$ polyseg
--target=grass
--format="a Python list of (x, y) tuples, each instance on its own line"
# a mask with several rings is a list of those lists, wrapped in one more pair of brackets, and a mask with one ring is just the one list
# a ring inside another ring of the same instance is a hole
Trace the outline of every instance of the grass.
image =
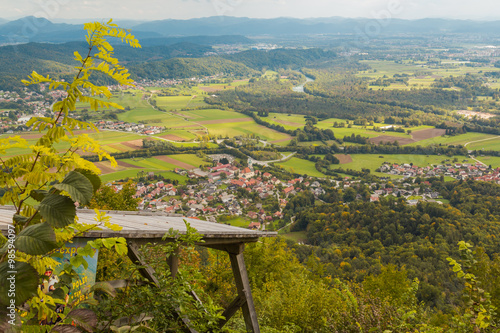
[[(479, 140), (495, 137), (494, 135), (472, 132), (454, 136), (440, 136), (428, 139), (423, 140), (413, 143), (409, 144), (410, 146), (414, 146), (421, 145), (419, 146), (440, 145), (463, 145), (466, 143)], [(486, 144), (488, 141), (483, 142)], [(466, 147), (469, 148), (469, 146)]]
[(200, 165), (209, 164), (201, 158), (193, 154), (177, 154), (175, 155), (169, 155), (169, 157), (170, 157), (181, 162), (189, 164), (193, 166), (197, 167)]
[(494, 139), (488, 140), (480, 142), (472, 143), (468, 145), (467, 144), (467, 149), (472, 150), (482, 150), (480, 149), (489, 150), (500, 150), (500, 136), (498, 136)]
[(203, 121), (220, 120), (225, 120), (246, 118), (250, 121), (252, 118), (243, 114), (237, 112), (231, 111), (227, 111), (216, 109), (205, 109), (201, 110), (183, 111), (178, 113), (182, 115), (195, 122)]
[(137, 173), (140, 171), (150, 172), (151, 171), (161, 175), (168, 179), (177, 180), (179, 181), (179, 184), (185, 184), (188, 178), (184, 176), (176, 174), (176, 173), (168, 171), (164, 172), (159, 172), (153, 169), (129, 169), (115, 172), (100, 176), (101, 180), (105, 183), (107, 182), (114, 181), (127, 178), (133, 178), (137, 177)]
[[(315, 126), (321, 129), (331, 129), (338, 138), (342, 139), (344, 136), (357, 135), (370, 138), (377, 137), (383, 135), (408, 138), (412, 139), (410, 134), (387, 131), (385, 133), (374, 131), (372, 127), (380, 127), (387, 126), (387, 124), (379, 123), (374, 123), (374, 125), (365, 127), (354, 125), (350, 128), (346, 127), (342, 128), (334, 128), (333, 126), (334, 122), (342, 123), (346, 123), (346, 119), (331, 118), (319, 121)], [(289, 116), (287, 114), (277, 113), (270, 113), (269, 117), (262, 118), (270, 123), (283, 126), (285, 129), (292, 130), (304, 127), (306, 123), (306, 118), (302, 115), (298, 115), (294, 114)], [(433, 128), (430, 126), (420, 126), (416, 127), (403, 128), (406, 130), (411, 130), (412, 132), (424, 129)]]
[(274, 164), (280, 166), (288, 171), (293, 173), (300, 174), (305, 174), (309, 176), (320, 177), (325, 177), (324, 174), (316, 170), (315, 163), (310, 161), (301, 159), (294, 157), (285, 162), (277, 163)]
[(242, 136), (254, 134), (264, 140), (271, 141), (286, 139), (290, 137), (286, 134), (278, 132), (263, 126), (259, 125), (252, 121), (246, 121), (242, 122), (237, 122), (231, 123), (229, 122), (213, 124), (205, 124), (211, 134), (219, 136), (220, 135), (224, 137), (226, 136), (231, 137), (238, 136)]
[(243, 217), (239, 216), (241, 217), (236, 217), (232, 219), (225, 221), (224, 222), (224, 223), (228, 223), (232, 226), (247, 228), (251, 221), (246, 219), (247, 218)]
[(298, 231), (296, 232), (290, 232), (281, 234), (279, 235), (283, 237), (292, 240), (296, 242), (302, 242), (306, 240), (307, 240), (307, 231)]
[(500, 167), (500, 157), (490, 156), (479, 156), (475, 158), (489, 166), (490, 165), (493, 167), (491, 168), (496, 168)]

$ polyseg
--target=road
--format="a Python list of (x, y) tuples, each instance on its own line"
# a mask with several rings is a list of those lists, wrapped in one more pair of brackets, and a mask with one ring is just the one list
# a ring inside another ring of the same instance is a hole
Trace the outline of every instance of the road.
[(268, 166), (269, 163), (281, 162), (291, 157), (297, 153), (295, 152), (294, 152), (288, 155), (283, 155), (283, 158), (277, 160), (267, 161), (259, 161), (254, 159), (250, 157), (248, 157), (248, 165), (257, 164), (265, 166)]
[(496, 139), (500, 139), (500, 136), (495, 136), (497, 137), (488, 138), (475, 141), (468, 142), (464, 144), (464, 148), (465, 147), (470, 144), (473, 143), (485, 141), (490, 140)]
[[(495, 136), (495, 137), (483, 139), (469, 142), (465, 143), (464, 146), (465, 147), (470, 144), (473, 143), (485, 141), (497, 139), (500, 139), (500, 136)], [(472, 159), (478, 163), (479, 163), (485, 166), (489, 166), (488, 165), (481, 161), (473, 157), (469, 157)], [(468, 151), (471, 152), (473, 151)]]

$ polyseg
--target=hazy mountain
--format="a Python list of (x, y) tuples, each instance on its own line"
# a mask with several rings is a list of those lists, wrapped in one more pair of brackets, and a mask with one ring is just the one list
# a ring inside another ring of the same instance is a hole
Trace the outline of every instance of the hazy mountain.
[[(0, 44), (14, 44), (34, 42), (62, 43), (72, 41), (80, 41), (84, 40), (85, 32), (82, 24), (53, 23), (45, 18), (38, 18), (31, 16), (23, 18), (0, 25)], [(140, 39), (161, 37), (162, 35), (158, 33), (149, 31), (141, 31), (138, 29), (134, 31), (134, 35)]]
[(204, 45), (231, 44), (251, 44), (255, 42), (241, 35), (226, 35), (224, 36), (198, 36), (176, 37), (169, 37), (155, 38), (141, 39), (140, 42), (142, 46), (169, 45), (183, 42)]
[(246, 35), (258, 35), (309, 34), (364, 33), (373, 31), (390, 34), (405, 33), (496, 33), (500, 27), (500, 21), (478, 21), (464, 20), (430, 19), (412, 20), (392, 19), (388, 21), (379, 21), (374, 19), (360, 18), (343, 18), (339, 17), (308, 19), (284, 18), (260, 19), (242, 18), (221, 16), (184, 20), (162, 20), (149, 22), (137, 25), (135, 29), (146, 31), (154, 31), (166, 36), (203, 34), (208, 35), (222, 35), (228, 33)]
[(8, 22), (8, 20), (1, 18), (0, 19), (0, 25), (4, 24)]

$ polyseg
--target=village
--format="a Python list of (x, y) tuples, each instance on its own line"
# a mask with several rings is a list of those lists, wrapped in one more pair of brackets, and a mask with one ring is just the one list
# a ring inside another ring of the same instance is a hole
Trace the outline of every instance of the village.
[(129, 123), (122, 121), (112, 121), (100, 120), (102, 121), (95, 122), (95, 124), (99, 130), (105, 130), (103, 129), (109, 130), (129, 132), (133, 132), (137, 134), (147, 135), (160, 134), (165, 128), (161, 126), (151, 126), (143, 124)]
[(460, 180), (472, 179), (482, 181), (494, 182), (500, 185), (500, 168), (493, 169), (481, 163), (477, 162), (478, 163), (450, 163), (438, 165), (422, 167), (410, 164), (394, 164), (384, 163), (379, 169), (380, 172), (386, 173), (392, 175), (399, 175), (404, 177), (402, 178), (418, 177), (423, 178), (444, 176), (448, 176)]
[[(303, 176), (289, 179), (280, 179), (271, 173), (245, 166), (239, 166), (231, 155), (209, 155), (214, 161), (214, 166), (189, 170), (176, 168), (174, 172), (197, 181), (187, 185), (176, 185), (162, 180), (156, 181), (152, 172), (147, 175), (151, 180), (137, 183), (134, 197), (140, 199), (138, 206), (139, 210), (159, 211), (216, 222), (223, 222), (236, 218), (246, 220), (248, 228), (265, 229), (267, 225), (284, 217), (283, 211), (292, 197), (303, 191), (310, 191), (319, 202), (325, 192), (324, 185), (341, 190), (347, 203), (356, 200), (363, 200), (377, 202), (389, 197), (403, 199), (410, 205), (415, 205), (422, 201), (442, 204), (443, 200), (440, 193), (432, 189), (431, 182), (422, 178), (434, 176), (455, 175), (457, 179), (465, 179), (469, 177), (479, 180), (491, 181), (491, 177), (498, 180), (499, 170), (490, 170), (483, 165), (466, 163), (422, 168), (414, 165), (383, 164), (379, 171), (390, 174), (403, 176), (403, 178), (392, 179), (383, 176), (380, 182), (365, 183), (361, 180), (354, 180), (347, 177), (342, 180), (338, 180)], [(347, 199), (350, 187), (354, 188), (365, 185), (369, 192), (365, 195), (355, 194), (351, 199)], [(107, 183), (117, 191), (122, 189), (121, 183)]]
[[(229, 155), (210, 155), (214, 160), (223, 161), (228, 163), (218, 163), (204, 171), (199, 168), (191, 170), (175, 169), (176, 173), (197, 180), (196, 184), (175, 186), (174, 184), (163, 181), (150, 181), (137, 183), (134, 197), (140, 199), (138, 206), (139, 210), (161, 211), (173, 214), (180, 214), (187, 217), (201, 218), (213, 222), (223, 222), (228, 219), (239, 217), (249, 221), (248, 228), (263, 229), (267, 223), (283, 218), (283, 209), (287, 205), (289, 198), (307, 189), (317, 196), (325, 193), (317, 180), (300, 177), (288, 180), (280, 180), (272, 174), (248, 167), (237, 167), (233, 157)], [(117, 191), (122, 190), (122, 185), (117, 183), (108, 183)], [(154, 174), (149, 172), (148, 177), (154, 178)]]

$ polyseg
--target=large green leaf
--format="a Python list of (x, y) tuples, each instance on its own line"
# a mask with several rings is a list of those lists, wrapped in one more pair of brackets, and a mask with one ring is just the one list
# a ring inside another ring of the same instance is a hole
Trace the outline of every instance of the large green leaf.
[(0, 303), (4, 305), (10, 304), (10, 300), (14, 298), (16, 306), (22, 304), (32, 297), (36, 295), (39, 285), (39, 276), (36, 270), (29, 264), (22, 262), (18, 262), (10, 263), (6, 261), (0, 264), (0, 289)]
[(74, 170), (82, 174), (83, 175), (92, 183), (94, 191), (93, 190), (94, 193), (100, 188), (101, 184), (102, 183), (100, 178), (99, 175), (96, 174), (88, 170), (82, 169), (78, 169)]
[(76, 215), (76, 209), (73, 201), (69, 198), (65, 196), (55, 193), (51, 193), (44, 198), (38, 207), (40, 215), (52, 226), (57, 228), (61, 228), (73, 223)]
[(79, 172), (75, 171), (70, 171), (66, 176), (62, 182), (53, 186), (55, 188), (61, 191), (67, 192), (74, 201), (78, 202), (82, 205), (87, 205), (90, 201), (93, 195), (93, 186), (90, 180), (85, 176)]
[(15, 242), (16, 248), (20, 251), (26, 253), (30, 255), (42, 255), (47, 253), (57, 247), (56, 238), (53, 228), (47, 223), (39, 223), (28, 227), (21, 231), (18, 235)]
[(39, 202), (43, 200), (48, 193), (48, 191), (44, 190), (33, 190), (30, 192), (30, 196), (34, 199)]

